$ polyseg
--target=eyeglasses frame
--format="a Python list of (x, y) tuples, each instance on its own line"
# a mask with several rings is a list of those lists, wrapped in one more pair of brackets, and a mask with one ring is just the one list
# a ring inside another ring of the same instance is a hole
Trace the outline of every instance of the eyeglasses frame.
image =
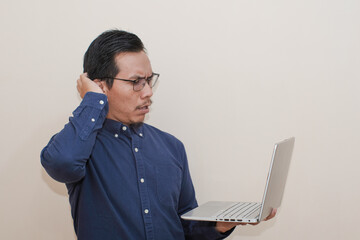
[(146, 78), (145, 77), (141, 77), (135, 80), (124, 79), (120, 78), (112, 77), (102, 77), (98, 79), (102, 80), (111, 79), (124, 81), (128, 82), (132, 82), (133, 84), (133, 90), (137, 92), (142, 90), (145, 86), (145, 85), (139, 90), (135, 90), (135, 84), (139, 82), (140, 80), (145, 79), (146, 83), (149, 84), (149, 83), (148, 79), (153, 78), (155, 76), (157, 76), (156, 80), (152, 86), (148, 85), (150, 86), (150, 88), (154, 87), (160, 75), (159, 73), (152, 73), (152, 75)]

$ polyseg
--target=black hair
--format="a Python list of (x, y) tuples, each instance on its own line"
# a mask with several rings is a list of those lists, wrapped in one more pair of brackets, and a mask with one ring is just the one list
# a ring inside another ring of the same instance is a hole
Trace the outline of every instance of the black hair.
[(125, 52), (138, 52), (145, 51), (145, 47), (139, 37), (132, 33), (121, 30), (109, 30), (104, 32), (100, 35), (91, 43), (84, 56), (84, 61), (83, 65), (84, 71), (88, 73), (88, 77), (93, 80), (102, 78), (107, 77), (105, 80), (108, 87), (111, 88), (114, 80), (112, 78), (118, 74), (120, 70), (117, 66), (115, 61), (115, 57), (119, 54)]

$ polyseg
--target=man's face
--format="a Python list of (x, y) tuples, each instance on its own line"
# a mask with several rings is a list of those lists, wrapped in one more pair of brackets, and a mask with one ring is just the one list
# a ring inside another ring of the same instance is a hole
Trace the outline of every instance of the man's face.
[[(119, 121), (126, 125), (143, 122), (146, 114), (149, 112), (149, 108), (151, 104), (151, 100), (150, 99), (153, 94), (152, 90), (148, 84), (145, 84), (144, 88), (137, 92), (133, 90), (133, 83), (119, 80), (114, 80), (113, 86), (109, 90), (105, 85), (105, 94), (108, 96), (109, 110), (107, 118)], [(114, 77), (123, 79), (136, 80), (140, 78), (148, 77), (152, 75), (152, 70), (150, 62), (145, 52), (141, 51), (142, 52), (131, 52), (121, 53), (115, 57), (115, 61), (120, 72)]]

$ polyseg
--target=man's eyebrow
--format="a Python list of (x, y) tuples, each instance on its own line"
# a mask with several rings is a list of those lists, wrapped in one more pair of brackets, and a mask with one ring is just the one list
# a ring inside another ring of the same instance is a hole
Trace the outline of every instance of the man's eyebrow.
[(142, 76), (136, 74), (136, 75), (131, 76), (129, 79), (140, 79), (138, 78), (142, 79), (140, 78), (146, 78)]

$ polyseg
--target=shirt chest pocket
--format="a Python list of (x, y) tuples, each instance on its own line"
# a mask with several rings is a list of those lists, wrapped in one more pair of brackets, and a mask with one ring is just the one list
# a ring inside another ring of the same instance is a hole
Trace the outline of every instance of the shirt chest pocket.
[(175, 166), (168, 164), (170, 165), (161, 165), (156, 167), (157, 194), (159, 201), (166, 206), (177, 206), (180, 194), (181, 188), (181, 184), (182, 174), (181, 169)]

